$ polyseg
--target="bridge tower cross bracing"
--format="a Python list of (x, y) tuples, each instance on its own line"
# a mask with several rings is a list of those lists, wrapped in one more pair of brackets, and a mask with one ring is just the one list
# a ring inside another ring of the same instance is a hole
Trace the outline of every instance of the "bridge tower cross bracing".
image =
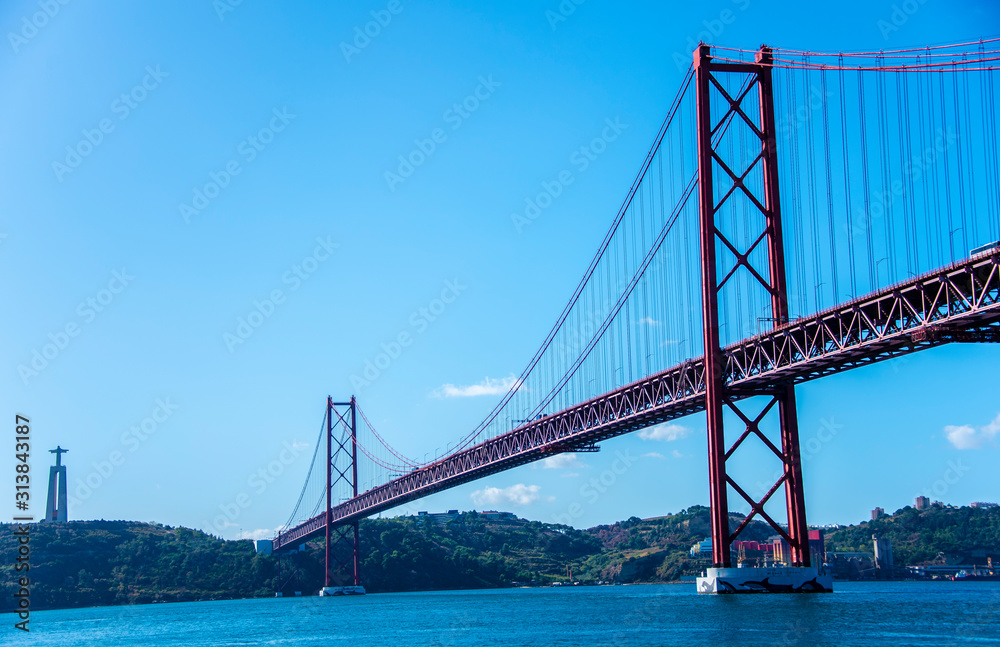
[[(727, 387), (725, 360), (720, 343), (719, 296), (724, 285), (742, 265), (770, 294), (773, 327), (789, 321), (779, 196), (770, 48), (762, 45), (753, 63), (713, 62), (708, 45), (701, 45), (693, 52), (696, 81), (699, 192), (699, 220), (701, 253), (703, 322), (713, 564), (717, 567), (731, 568), (731, 543), (755, 516), (764, 520), (790, 544), (792, 566), (810, 566), (794, 388), (790, 383), (753, 394), (770, 398), (758, 416), (752, 417), (742, 411)], [(726, 471), (726, 462), (749, 435), (756, 435), (783, 463), (782, 475), (760, 500), (753, 499)], [(764, 230), (748, 250), (741, 251), (722, 232), (717, 216), (723, 204), (739, 190), (764, 217)], [(713, 146), (712, 135), (730, 120), (742, 120), (760, 143), (760, 152), (741, 175), (725, 164), (723, 146)], [(733, 532), (729, 525), (728, 490), (730, 486), (751, 506), (751, 512)], [(788, 526), (786, 531), (765, 512), (764, 506), (782, 485), (785, 489)], [(727, 407), (746, 424), (742, 434), (727, 450), (723, 413)], [(776, 410), (779, 420), (782, 447), (775, 446), (760, 429), (761, 420)], [(717, 245), (721, 244), (732, 252), (737, 262), (719, 282)], [(717, 79), (734, 73), (747, 79), (739, 93), (733, 97)], [(764, 183), (757, 196), (744, 181), (756, 165), (760, 164)], [(755, 122), (741, 104), (756, 87), (760, 111)], [(767, 268), (753, 268), (752, 253), (759, 244), (766, 243)], [(715, 203), (714, 166), (725, 171), (719, 178), (725, 187), (721, 203)], [(713, 94), (728, 103), (719, 120), (713, 121), (711, 102)]]
[[(325, 535), (325, 567), (324, 588), (345, 585), (347, 579), (355, 586), (360, 586), (360, 546), (359, 519), (335, 526), (333, 522), (333, 489), (341, 482), (347, 482), (355, 499), (358, 495), (358, 465), (357, 410), (356, 399), (353, 395), (348, 403), (335, 403), (330, 396), (327, 400), (327, 469)], [(333, 546), (346, 546), (350, 553), (350, 561), (334, 557)], [(340, 440), (334, 435), (334, 428), (349, 428), (349, 437), (346, 433)], [(340, 456), (348, 456), (349, 464), (337, 464)], [(338, 408), (344, 408), (343, 414)], [(338, 422), (334, 426), (335, 416)]]

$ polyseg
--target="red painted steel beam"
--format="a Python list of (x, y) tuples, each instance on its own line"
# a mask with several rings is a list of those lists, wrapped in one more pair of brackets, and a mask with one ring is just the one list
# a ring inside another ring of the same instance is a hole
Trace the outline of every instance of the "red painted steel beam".
[[(760, 121), (763, 138), (765, 204), (767, 209), (769, 270), (772, 290), (772, 316), (776, 325), (784, 324), (789, 318), (778, 173), (778, 162), (772, 86), (771, 49), (763, 46), (755, 58), (760, 67), (757, 74), (759, 91)], [(788, 528), (792, 566), (810, 566), (810, 556), (805, 509), (804, 489), (801, 465), (799, 434), (794, 386), (787, 384), (779, 398), (779, 420), (781, 433)]]
[[(352, 451), (351, 455), (352, 465), (352, 485), (354, 498), (358, 497), (358, 452), (356, 416), (357, 412), (356, 398), (352, 395), (350, 402), (351, 414), (351, 429)], [(360, 541), (358, 520), (356, 519), (353, 524), (353, 544), (352, 548), (353, 566), (353, 583), (356, 587), (360, 584), (359, 569)]]
[(694, 55), (697, 110), (699, 202), (699, 222), (702, 288), (705, 397), (709, 467), (711, 530), (714, 566), (727, 567), (731, 566), (728, 518), (728, 496), (723, 411), (725, 388), (722, 378), (724, 364), (720, 343), (716, 246), (715, 203), (712, 168), (714, 148), (712, 142), (713, 127), (710, 100), (712, 70), (709, 45), (700, 45)]
[(330, 587), (330, 580), (332, 505), (332, 463), (333, 459), (332, 448), (332, 427), (333, 407), (332, 398), (328, 395), (327, 406), (327, 423), (326, 438), (327, 442), (326, 465), (326, 503), (325, 520), (325, 558), (324, 587)]

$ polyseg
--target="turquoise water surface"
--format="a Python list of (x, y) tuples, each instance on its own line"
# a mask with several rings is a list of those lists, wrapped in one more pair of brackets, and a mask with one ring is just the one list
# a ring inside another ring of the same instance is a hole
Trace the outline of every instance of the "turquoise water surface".
[(905, 582), (891, 583), (838, 583), (835, 594), (715, 596), (695, 595), (693, 584), (516, 589), (369, 595), (345, 598), (295, 598), (143, 605), (34, 612), (29, 636), (12, 628), (14, 616), (6, 613), (0, 644), (49, 646), (230, 645), (334, 645), (402, 647), (412, 645), (839, 645), (1000, 645), (1000, 583)]

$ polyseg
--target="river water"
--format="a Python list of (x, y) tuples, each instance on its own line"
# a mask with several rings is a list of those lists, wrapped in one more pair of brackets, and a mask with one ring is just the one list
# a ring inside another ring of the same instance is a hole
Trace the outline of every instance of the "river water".
[(345, 598), (296, 598), (182, 603), (33, 612), (30, 636), (12, 628), (13, 614), (3, 615), (9, 625), (0, 630), (0, 644), (106, 647), (150, 645), (185, 646), (299, 645), (404, 647), (409, 645), (462, 646), (523, 645), (884, 645), (1000, 645), (1000, 583), (905, 582), (889, 583), (837, 583), (833, 594), (712, 596), (695, 594), (693, 584), (547, 588), (384, 594)]

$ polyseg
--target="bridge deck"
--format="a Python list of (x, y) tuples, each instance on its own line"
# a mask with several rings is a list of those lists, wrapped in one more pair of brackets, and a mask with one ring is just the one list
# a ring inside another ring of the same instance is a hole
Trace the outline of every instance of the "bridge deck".
[[(725, 348), (726, 383), (744, 398), (763, 393), (777, 384), (798, 383), (953, 341), (1000, 340), (1000, 250), (994, 249), (808, 317), (798, 319)], [(704, 362), (699, 357), (535, 421), (403, 475), (333, 508), (331, 523), (337, 527), (430, 494), (556, 454), (704, 410)], [(278, 535), (274, 542), (275, 550), (297, 545), (325, 531), (325, 512)]]

